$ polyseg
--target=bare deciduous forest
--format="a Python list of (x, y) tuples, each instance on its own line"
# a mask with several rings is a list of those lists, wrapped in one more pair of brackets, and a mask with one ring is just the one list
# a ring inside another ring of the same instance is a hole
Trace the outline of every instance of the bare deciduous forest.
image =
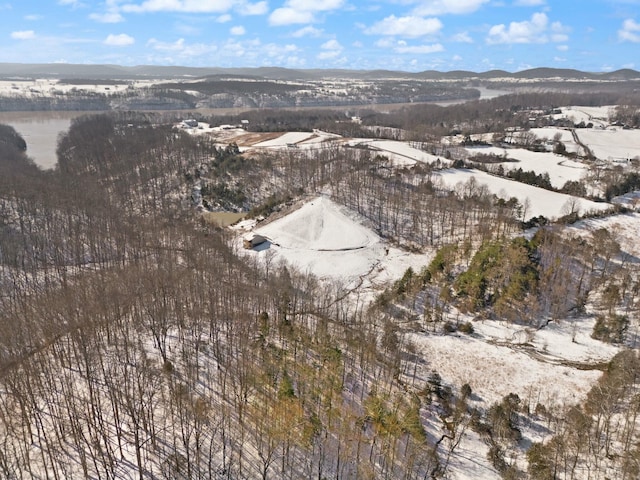
[[(498, 476), (511, 479), (638, 478), (640, 472), (637, 332), (640, 283), (637, 261), (623, 256), (614, 231), (596, 231), (588, 239), (563, 233), (561, 224), (548, 225), (527, 239), (513, 236), (522, 230), (522, 204), (501, 200), (471, 181), (453, 192), (433, 178), (434, 165), (390, 169), (387, 160), (366, 149), (347, 149), (331, 142), (320, 150), (245, 154), (232, 145), (222, 146), (207, 137), (190, 135), (155, 114), (120, 113), (80, 117), (58, 141), (58, 168), (42, 172), (25, 154), (22, 139), (9, 128), (0, 130), (0, 477), (4, 478), (137, 478), (232, 479), (255, 478), (446, 478), (465, 435), (472, 431), (489, 447), (489, 461)], [(410, 333), (473, 335), (473, 324), (453, 322), (453, 311), (540, 329), (551, 322), (581, 319), (588, 301), (596, 305), (598, 318), (593, 337), (625, 348), (609, 363), (581, 367), (603, 372), (582, 405), (546, 405), (513, 393), (486, 409), (477, 408), (471, 384), (454, 384), (428, 368), (410, 340)], [(206, 178), (210, 205), (265, 213), (282, 201), (330, 188), (334, 200), (362, 215), (383, 239), (408, 250), (435, 250), (431, 264), (412, 267), (368, 304), (338, 283), (325, 282), (287, 266), (240, 255), (230, 233), (201, 221), (192, 204), (192, 187)], [(526, 122), (523, 110), (589, 101), (586, 96), (521, 95), (448, 107), (420, 106), (385, 115), (362, 112), (363, 126), (340, 124), (333, 113), (300, 120), (301, 113), (255, 112), (250, 127), (259, 130), (276, 123), (371, 135), (373, 126), (393, 127), (443, 158), (452, 153), (437, 142), (438, 136), (458, 129), (463, 134), (494, 132)], [(552, 441), (523, 445), (521, 430), (533, 426), (552, 434)], [(607, 92), (588, 97), (593, 104), (610, 104), (620, 99)], [(619, 115), (637, 122), (637, 107), (619, 108)]]

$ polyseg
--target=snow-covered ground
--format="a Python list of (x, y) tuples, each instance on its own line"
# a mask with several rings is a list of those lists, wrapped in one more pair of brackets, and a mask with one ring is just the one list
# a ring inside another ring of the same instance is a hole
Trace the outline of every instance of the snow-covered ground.
[(576, 132), (581, 142), (588, 146), (597, 159), (613, 161), (624, 161), (636, 157), (640, 157), (640, 130), (634, 129), (626, 130), (619, 127), (610, 127), (606, 129), (576, 129)]
[(362, 146), (367, 147), (375, 151), (379, 151), (381, 155), (387, 156), (396, 167), (415, 165), (415, 162), (432, 164), (438, 160), (449, 163), (443, 158), (430, 154), (412, 146), (407, 142), (388, 140), (364, 139), (351, 139), (348, 144), (355, 147)]
[(580, 153), (580, 147), (576, 144), (571, 131), (565, 128), (547, 127), (535, 128), (530, 129), (531, 133), (535, 134), (538, 139), (549, 141), (553, 141), (554, 137), (559, 134), (559, 139), (565, 146), (567, 152), (574, 153)]
[(603, 106), (599, 107), (583, 106), (570, 106), (561, 108), (562, 113), (554, 115), (555, 118), (567, 118), (575, 123), (583, 122), (586, 124), (590, 122), (596, 125), (604, 125), (609, 123), (609, 118), (610, 114), (614, 108), (614, 106)]
[(17, 79), (13, 80), (0, 80), (0, 97), (9, 97), (14, 96), (27, 97), (52, 96), (62, 93), (66, 94), (72, 91), (84, 91), (105, 94), (123, 93), (131, 87), (136, 88), (143, 88), (152, 86), (152, 85), (169, 81), (170, 80), (140, 80), (124, 82), (120, 84), (106, 83), (101, 84), (100, 80), (96, 79), (95, 83), (79, 84), (69, 84), (61, 83), (56, 79), (48, 79), (20, 80)]
[[(364, 288), (371, 287), (397, 279), (410, 267), (419, 269), (430, 261), (430, 255), (413, 254), (387, 245), (377, 234), (367, 227), (355, 213), (337, 204), (325, 196), (319, 196), (308, 201), (299, 208), (286, 215), (266, 225), (257, 227), (253, 232), (267, 238), (269, 242), (259, 246), (250, 252), (265, 260), (286, 262), (304, 272), (311, 273), (322, 279), (339, 282), (350, 288), (357, 286)], [(235, 228), (251, 227), (247, 222)]]
[(612, 203), (622, 205), (629, 209), (638, 210), (640, 207), (640, 191), (634, 191), (628, 193), (624, 195), (614, 197), (611, 201)]
[(500, 163), (506, 171), (519, 168), (525, 171), (533, 171), (539, 175), (548, 173), (553, 187), (560, 188), (569, 180), (578, 181), (584, 177), (588, 170), (585, 165), (562, 156), (556, 155), (550, 152), (534, 152), (520, 148), (507, 149), (498, 147), (467, 147), (466, 150), (471, 154), (492, 154), (516, 160), (518, 162), (504, 162)]
[(445, 185), (453, 189), (458, 184), (464, 184), (474, 177), (479, 185), (487, 185), (489, 190), (501, 198), (507, 199), (515, 197), (524, 205), (528, 199), (529, 205), (525, 213), (526, 219), (542, 215), (551, 219), (556, 219), (568, 213), (567, 208), (570, 203), (575, 202), (579, 209), (580, 214), (591, 212), (604, 211), (612, 207), (607, 203), (599, 203), (573, 196), (555, 192), (492, 175), (478, 170), (470, 169), (447, 169), (436, 173), (443, 181)]
[(580, 234), (589, 233), (601, 229), (607, 229), (620, 244), (621, 250), (629, 255), (636, 257), (636, 261), (640, 261), (640, 243), (637, 242), (640, 237), (640, 213), (628, 213), (599, 218), (587, 219), (579, 221), (572, 225), (567, 227), (568, 234)]
[(594, 382), (602, 375), (600, 370), (581, 370), (555, 362), (550, 362), (538, 359), (534, 350), (529, 350), (516, 343), (494, 343), (481, 336), (455, 335), (434, 335), (412, 334), (409, 338), (427, 361), (428, 369), (437, 371), (447, 383), (459, 388), (467, 382), (485, 407), (497, 402), (510, 393), (516, 393), (526, 402), (543, 404), (547, 406), (572, 405), (582, 401)]
[(254, 147), (260, 147), (281, 148), (286, 147), (290, 145), (295, 145), (299, 143), (309, 139), (315, 135), (309, 132), (287, 132), (280, 136), (271, 140), (266, 141), (255, 144)]

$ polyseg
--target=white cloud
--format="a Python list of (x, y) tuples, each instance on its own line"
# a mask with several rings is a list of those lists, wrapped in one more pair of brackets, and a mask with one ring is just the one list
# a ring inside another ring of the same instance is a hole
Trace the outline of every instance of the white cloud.
[(267, 13), (269, 9), (267, 1), (260, 1), (256, 3), (243, 3), (236, 7), (236, 10), (242, 15), (250, 16), (251, 15), (263, 15)]
[(245, 28), (242, 26), (235, 26), (230, 29), (230, 33), (233, 35), (238, 36), (244, 35), (246, 32)]
[(36, 14), (31, 14), (29, 15), (25, 15), (25, 20), (31, 21), (35, 21), (42, 20), (44, 17), (42, 15)]
[(339, 56), (341, 52), (339, 51), (321, 51), (316, 57), (320, 60), (325, 60), (335, 58)]
[(632, 19), (626, 19), (623, 23), (622, 28), (618, 32), (618, 37), (620, 41), (624, 42), (626, 41), (636, 43), (640, 43), (640, 24), (636, 22)]
[(118, 23), (124, 21), (124, 19), (120, 13), (116, 12), (108, 12), (100, 14), (98, 13), (93, 13), (89, 15), (90, 19), (100, 23)]
[(277, 9), (272, 12), (269, 18), (269, 24), (276, 26), (306, 23), (312, 23), (316, 21), (316, 14), (323, 12), (328, 12), (342, 8), (345, 4), (345, 0), (287, 0), (283, 7)]
[(439, 15), (446, 14), (468, 14), (476, 11), (490, 0), (419, 0), (412, 13), (417, 16)]
[[(174, 42), (163, 42), (153, 38), (148, 41), (146, 45), (151, 48), (166, 55), (170, 55), (170, 57), (164, 57), (165, 59), (173, 61), (177, 58), (182, 59), (189, 59), (206, 55), (211, 54), (218, 51), (218, 47), (213, 44), (196, 43), (194, 44), (187, 44), (183, 38), (180, 39)], [(242, 55), (243, 52), (239, 51), (235, 51), (232, 55)], [(229, 46), (225, 46), (225, 52), (230, 54)], [(232, 45), (236, 44), (228, 44)]]
[(404, 40), (395, 41), (390, 38), (382, 38), (375, 43), (375, 46), (387, 50), (391, 49), (397, 53), (404, 54), (429, 54), (444, 51), (444, 47), (439, 43), (434, 44), (410, 45)]
[(546, 4), (546, 0), (516, 0), (514, 3), (515, 6), (523, 6), (528, 7), (545, 5)]
[(471, 38), (467, 32), (462, 32), (455, 35), (451, 38), (452, 41), (460, 43), (473, 43), (473, 39)]
[(314, 20), (313, 12), (296, 10), (292, 8), (284, 7), (286, 8), (279, 8), (273, 11), (269, 18), (270, 25), (277, 26), (296, 24), (305, 24), (312, 23)]
[(511, 22), (508, 27), (502, 24), (492, 26), (488, 34), (487, 43), (492, 44), (513, 44), (520, 43), (522, 44), (556, 42), (566, 42), (569, 38), (567, 34), (568, 29), (559, 22), (554, 22), (550, 27), (548, 18), (545, 13), (534, 13), (529, 21), (515, 22)]
[(339, 56), (342, 53), (343, 49), (342, 45), (335, 39), (331, 39), (321, 45), (320, 47), (322, 51), (317, 56), (317, 58), (323, 60), (335, 58)]
[(560, 51), (567, 51), (569, 50), (569, 46), (567, 45), (559, 45), (555, 48)]
[(216, 22), (219, 23), (226, 23), (232, 20), (232, 16), (229, 14), (224, 14), (217, 17)]
[(167, 43), (154, 39), (150, 40), (147, 44), (149, 53), (146, 62), (156, 63), (173, 64), (188, 62), (192, 65), (205, 66), (214, 62), (218, 65), (231, 67), (238, 66), (238, 58), (242, 58), (248, 65), (263, 66), (284, 65), (294, 67), (299, 67), (305, 64), (306, 59), (298, 56), (299, 48), (294, 44), (289, 43), (285, 44), (270, 43), (264, 44), (257, 38), (244, 39), (240, 37), (233, 37), (225, 42), (208, 44), (200, 43), (190, 44), (181, 39), (177, 42)]
[(153, 12), (170, 12), (193, 13), (206, 13), (225, 12), (231, 9), (234, 5), (233, 0), (146, 0), (139, 4), (126, 4), (121, 7), (123, 11), (136, 13)]
[(331, 50), (342, 50), (342, 47), (338, 41), (334, 39), (331, 39), (321, 45), (320, 49)]
[(175, 24), (174, 28), (175, 32), (179, 33), (183, 35), (187, 35), (192, 36), (199, 35), (202, 33), (202, 29), (200, 26), (192, 25), (180, 22)]
[(176, 41), (172, 43), (165, 42), (159, 41), (155, 38), (151, 38), (147, 43), (147, 46), (152, 48), (156, 50), (168, 52), (177, 52), (181, 51), (185, 49), (185, 42), (183, 38), (181, 38)]
[(321, 11), (329, 11), (338, 9), (343, 7), (344, 3), (344, 0), (287, 0), (287, 6), (295, 10), (302, 11), (308, 11), (312, 12)]
[(35, 38), (35, 32), (32, 30), (26, 30), (24, 31), (16, 31), (12, 32), (10, 36), (11, 36), (12, 39), (22, 40), (26, 40)]
[(428, 54), (440, 52), (444, 51), (444, 47), (438, 43), (431, 45), (418, 45), (414, 46), (404, 45), (399, 45), (394, 49), (397, 53), (406, 54), (404, 53), (417, 54)]
[(323, 34), (323, 29), (318, 29), (310, 25), (298, 30), (292, 33), (292, 37), (296, 38), (309, 37), (318, 37)]
[(375, 46), (381, 48), (385, 48), (385, 49), (394, 47), (395, 43), (392, 38), (381, 38), (374, 43)]
[(127, 34), (117, 34), (119, 35), (109, 34), (103, 43), (106, 45), (115, 46), (126, 46), (131, 45), (135, 43), (135, 39)]
[(398, 17), (391, 15), (364, 30), (366, 34), (398, 36), (414, 38), (424, 36), (437, 34), (442, 28), (442, 22), (436, 18), (423, 18), (414, 16)]

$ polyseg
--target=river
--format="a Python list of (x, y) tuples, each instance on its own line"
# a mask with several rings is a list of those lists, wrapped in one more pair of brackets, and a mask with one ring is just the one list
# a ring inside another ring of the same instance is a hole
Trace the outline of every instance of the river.
[(39, 112), (0, 112), (0, 123), (12, 126), (25, 140), (27, 144), (27, 155), (33, 159), (37, 165), (44, 169), (51, 169), (57, 164), (56, 152), (58, 136), (68, 130), (73, 119), (92, 112), (75, 112), (41, 111)]

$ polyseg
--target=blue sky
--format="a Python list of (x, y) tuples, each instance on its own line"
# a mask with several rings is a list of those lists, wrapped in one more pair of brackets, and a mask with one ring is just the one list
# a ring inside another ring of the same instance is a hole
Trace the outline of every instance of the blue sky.
[(0, 62), (39, 63), (54, 62), (133, 65), (166, 65), (240, 67), (278, 66), (292, 68), (392, 69), (409, 71), (466, 69), (479, 72), (494, 69), (513, 71), (542, 66), (597, 71), (607, 71), (623, 68), (640, 69), (640, 0), (105, 0), (0, 0)]

